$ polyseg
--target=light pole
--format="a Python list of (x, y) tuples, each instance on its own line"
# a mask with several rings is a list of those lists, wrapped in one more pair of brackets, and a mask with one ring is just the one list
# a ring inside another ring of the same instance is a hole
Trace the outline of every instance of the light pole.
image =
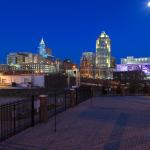
[(70, 75), (68, 70), (67, 72), (68, 78), (67, 78), (68, 90), (70, 87)]
[(78, 86), (79, 88), (80, 84), (80, 73), (79, 69), (76, 68), (76, 86)]
[(73, 66), (74, 74), (75, 74), (76, 84), (75, 86), (78, 87), (80, 86), (80, 72), (78, 68), (75, 67), (77, 66)]

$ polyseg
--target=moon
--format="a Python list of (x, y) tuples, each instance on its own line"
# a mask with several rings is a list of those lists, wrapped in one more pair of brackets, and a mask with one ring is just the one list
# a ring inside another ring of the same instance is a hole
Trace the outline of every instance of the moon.
[(150, 0), (147, 4), (148, 7), (150, 7)]

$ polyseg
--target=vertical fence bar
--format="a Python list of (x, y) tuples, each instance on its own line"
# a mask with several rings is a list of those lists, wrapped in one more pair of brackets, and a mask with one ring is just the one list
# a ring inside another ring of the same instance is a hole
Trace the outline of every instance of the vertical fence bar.
[(11, 131), (10, 130), (11, 134), (12, 137), (13, 134), (13, 117), (12, 119), (13, 115), (12, 117), (13, 108), (11, 104), (10, 109), (10, 119)]
[(76, 89), (76, 105), (78, 105), (78, 89), (76, 87), (75, 91)]
[(13, 108), (13, 118), (14, 116), (13, 121), (13, 127), (14, 125), (13, 133), (15, 136), (16, 130), (16, 112), (15, 114), (16, 109), (16, 105), (14, 103)]
[(3, 117), (2, 112), (2, 106), (0, 106), (0, 116), (1, 116), (0, 120), (1, 126), (0, 124), (1, 128), (1, 136), (0, 141), (2, 141), (3, 131), (3, 120), (2, 115)]
[(6, 104), (4, 107), (4, 140), (6, 137)]
[(71, 106), (71, 91), (69, 89), (69, 109)]
[(35, 99), (34, 95), (32, 95), (31, 100), (31, 126), (34, 126), (35, 124), (34, 111), (34, 97)]
[(6, 110), (6, 139), (9, 135), (8, 131), (9, 129), (9, 115), (8, 117), (9, 111), (9, 105), (7, 105)]
[(55, 109), (54, 122), (54, 130), (56, 133), (56, 117), (57, 113), (56, 115), (57, 112), (56, 108), (57, 110), (56, 106), (57, 108), (56, 104), (57, 105), (56, 99), (57, 101), (56, 96), (56, 91), (55, 93)]
[(66, 97), (66, 89), (65, 91), (65, 112), (67, 110), (67, 106)]

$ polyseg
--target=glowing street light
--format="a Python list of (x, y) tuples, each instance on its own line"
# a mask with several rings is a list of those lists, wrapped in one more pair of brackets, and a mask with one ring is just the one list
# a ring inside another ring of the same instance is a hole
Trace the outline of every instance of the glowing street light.
[(147, 4), (148, 7), (150, 7), (150, 0)]

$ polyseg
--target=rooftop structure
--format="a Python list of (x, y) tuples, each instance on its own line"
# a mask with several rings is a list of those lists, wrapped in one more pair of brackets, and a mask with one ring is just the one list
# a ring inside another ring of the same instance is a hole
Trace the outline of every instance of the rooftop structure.
[(150, 57), (146, 57), (134, 58), (134, 56), (129, 56), (126, 58), (121, 58), (121, 64), (145, 64), (149, 63), (150, 65)]

